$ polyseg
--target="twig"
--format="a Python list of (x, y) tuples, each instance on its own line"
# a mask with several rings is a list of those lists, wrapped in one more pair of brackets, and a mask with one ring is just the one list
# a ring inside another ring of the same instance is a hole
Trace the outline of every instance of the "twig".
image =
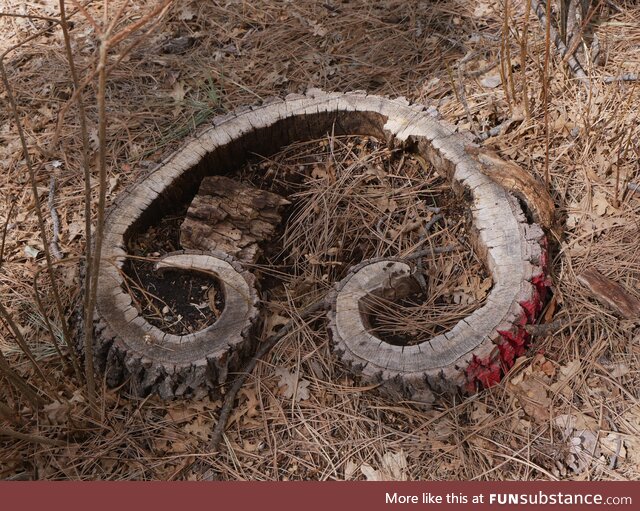
[[(622, 446), (622, 437), (618, 434), (616, 437), (616, 449), (612, 456), (609, 464), (609, 468), (613, 471), (616, 467), (617, 463), (620, 453)], [(619, 432), (614, 422), (611, 418), (607, 417), (607, 421), (608, 421), (611, 427), (612, 431), (617, 433)]]
[(426, 256), (453, 252), (457, 250), (459, 246), (446, 246), (444, 247), (435, 247), (424, 250), (414, 252), (408, 256), (403, 259), (410, 260), (417, 259)]
[[(531, 0), (531, 7), (537, 16), (541, 24), (546, 27), (551, 38), (552, 38), (558, 54), (563, 58), (568, 55), (568, 50), (556, 28), (551, 22), (551, 19), (547, 20), (547, 5), (541, 0)], [(579, 62), (572, 54), (567, 57), (567, 63), (573, 75), (587, 87), (589, 86), (589, 80), (582, 66)]]
[(63, 32), (66, 54), (74, 89), (74, 94), (78, 92), (77, 100), (81, 135), (82, 139), (82, 148), (84, 187), (85, 240), (85, 277), (83, 299), (84, 314), (83, 321), (85, 359), (84, 364), (88, 402), (91, 409), (95, 409), (94, 396), (95, 383), (93, 361), (93, 316), (89, 312), (89, 300), (91, 285), (92, 252), (91, 195), (89, 148), (89, 140), (86, 122), (86, 114), (82, 94), (78, 93), (81, 90), (73, 56), (65, 9), (64, 0), (59, 0), (61, 28)]
[[(543, 70), (542, 77), (543, 81), (542, 85), (543, 91), (544, 122), (545, 134), (545, 148), (544, 171), (545, 185), (548, 190), (550, 185), (549, 164), (550, 157), (549, 153), (550, 145), (549, 112), (549, 70), (550, 48), (550, 41), (552, 25), (551, 24), (550, 5), (549, 1), (546, 6), (545, 21), (545, 49)], [(558, 41), (560, 40), (558, 35)]]
[[(227, 393), (222, 407), (218, 421), (212, 433), (211, 445), (212, 451), (217, 451), (223, 435), (226, 425), (234, 404), (236, 396), (250, 374), (256, 366), (258, 361), (273, 349), (279, 341), (292, 331), (299, 324), (292, 319), (275, 334), (271, 336), (264, 342), (256, 353), (245, 366), (243, 370)], [(306, 308), (299, 316), (300, 321), (306, 321), (317, 312), (325, 309), (326, 305), (325, 300), (321, 300)]]
[(424, 228), (425, 232), (429, 232), (430, 230), (436, 223), (444, 218), (442, 214), (441, 213), (437, 213), (425, 224)]
[(515, 104), (516, 100), (516, 95), (512, 69), (511, 56), (511, 51), (509, 41), (510, 28), (509, 27), (509, 0), (504, 0), (503, 8), (504, 18), (503, 28), (501, 42), (501, 55), (504, 49), (504, 58), (501, 58), (501, 70), (504, 66), (503, 74), (506, 82), (504, 86), (505, 97), (511, 113), (512, 111), (511, 106), (512, 102), (509, 98), (509, 88), (511, 93), (511, 98)]
[(635, 182), (631, 182), (627, 184), (627, 188), (633, 193), (635, 193), (640, 194), (640, 184), (634, 183)]
[[(95, 234), (95, 247), (92, 255), (89, 292), (86, 303), (85, 318), (85, 339), (91, 339), (92, 333), (92, 320), (97, 297), (97, 287), (101, 261), (106, 202), (107, 182), (107, 172), (106, 155), (107, 151), (106, 128), (106, 70), (108, 55), (108, 33), (101, 33), (100, 38), (98, 73), (98, 91), (97, 89), (99, 155), (98, 160), (99, 187), (98, 189), (97, 222)], [(90, 403), (95, 403), (95, 384), (92, 372), (91, 376), (87, 373), (87, 389)], [(93, 351), (92, 344), (87, 341), (84, 346), (90, 348), (89, 352), (85, 354), (85, 363), (87, 368), (92, 366)], [(87, 240), (88, 244), (94, 240)]]
[(520, 41), (520, 63), (522, 76), (521, 80), (522, 86), (522, 94), (524, 102), (525, 114), (526, 120), (529, 121), (531, 117), (530, 110), (530, 105), (528, 93), (528, 82), (526, 72), (527, 49), (529, 29), (529, 19), (531, 7), (530, 8), (531, 0), (527, 0), (525, 8), (525, 12), (523, 30)]
[(55, 207), (55, 178), (53, 175), (50, 181), (48, 201), (48, 205), (52, 220), (53, 230), (53, 236), (49, 246), (52, 254), (56, 259), (60, 260), (64, 257), (59, 248), (60, 220)]
[(603, 78), (604, 83), (610, 84), (611, 83), (617, 82), (636, 81), (640, 81), (640, 75), (633, 73), (626, 73), (617, 77), (611, 76)]
[[(590, 10), (584, 20), (583, 20), (579, 29), (577, 32), (573, 33), (573, 37), (571, 38), (567, 54), (564, 58), (562, 62), (566, 62), (570, 56), (572, 56), (576, 51), (582, 39), (582, 36), (584, 31), (588, 25), (596, 11), (603, 1), (601, 0), (598, 4)], [(575, 31), (576, 12), (574, 8), (573, 16), (574, 14), (574, 25), (571, 29)], [(576, 5), (572, 3), (571, 5)]]
[[(427, 284), (424, 275), (424, 270), (422, 260), (421, 258), (417, 258), (416, 265), (416, 270), (414, 277), (417, 281), (422, 291), (426, 293), (427, 289)], [(430, 230), (436, 223), (444, 218), (441, 213), (437, 213), (432, 217), (424, 227), (424, 234), (420, 236), (420, 244), (424, 243)]]
[[(570, 48), (574, 48), (573, 42), (581, 36), (581, 31), (577, 32), (576, 28), (578, 20), (577, 9), (577, 0), (568, 0), (568, 4), (566, 16), (563, 13), (563, 18), (566, 18), (564, 29), (565, 40), (569, 45)], [(569, 53), (574, 54), (575, 49)]]
[[(29, 14), (7, 13), (0, 13), (0, 17), (24, 18), (31, 19), (35, 19), (48, 21), (56, 24), (60, 21), (55, 18), (37, 15)], [(48, 27), (51, 28), (53, 27)]]
[(593, 33), (592, 40), (590, 48), (591, 56), (591, 63), (597, 66), (600, 62), (601, 50), (599, 39), (597, 33)]
[(12, 215), (14, 209), (16, 205), (16, 200), (14, 199), (11, 205), (6, 219), (3, 227), (2, 240), (0, 246), (0, 267), (2, 266), (4, 259), (4, 254), (6, 238), (7, 233), (10, 219)]
[(474, 127), (474, 123), (472, 115), (466, 98), (466, 94), (464, 82), (464, 78), (466, 63), (478, 53), (470, 50), (460, 61), (458, 67), (458, 98), (464, 109), (471, 130), (475, 133), (477, 131)]
[(0, 428), (0, 436), (6, 436), (33, 443), (36, 443), (58, 447), (66, 447), (68, 444), (65, 442), (36, 435), (32, 435), (18, 432), (13, 430), (9, 428)]

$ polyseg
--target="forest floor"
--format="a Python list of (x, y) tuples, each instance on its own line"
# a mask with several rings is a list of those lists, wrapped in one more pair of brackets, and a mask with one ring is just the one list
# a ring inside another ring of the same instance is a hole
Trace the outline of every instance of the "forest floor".
[[(335, 358), (323, 329), (298, 328), (259, 363), (240, 393), (219, 452), (211, 453), (209, 443), (222, 401), (207, 398), (166, 403), (153, 396), (142, 400), (100, 385), (100, 414), (90, 415), (83, 386), (54, 347), (63, 333), (52, 304), (50, 282), (43, 271), (43, 248), (23, 152), (3, 84), (0, 93), (0, 219), (3, 229), (0, 275), (0, 297), (53, 387), (47, 390), (65, 398), (35, 410), (0, 379), (0, 479), (112, 479), (348, 480), (515, 479), (637, 480), (640, 475), (640, 333), (638, 318), (624, 319), (596, 300), (576, 277), (594, 268), (640, 299), (640, 194), (630, 188), (640, 181), (640, 94), (638, 82), (602, 79), (640, 72), (640, 6), (632, 0), (603, 1), (577, 49), (591, 83), (586, 89), (552, 51), (548, 67), (548, 101), (544, 101), (545, 29), (523, 0), (503, 2), (450, 0), (422, 2), (240, 0), (221, 2), (178, 1), (111, 52), (106, 98), (107, 128), (108, 201), (204, 127), (216, 115), (272, 97), (316, 87), (328, 91), (360, 90), (425, 104), (458, 129), (480, 134), (500, 125), (483, 143), (545, 181), (547, 163), (550, 189), (563, 227), (552, 256), (553, 298), (544, 317), (556, 327), (538, 338), (498, 385), (466, 398), (441, 398), (429, 412), (408, 403), (390, 401), (359, 385)], [(60, 218), (59, 248), (67, 264), (58, 264), (56, 285), (69, 312), (79, 294), (78, 261), (85, 247), (82, 143), (61, 30), (45, 19), (0, 16), (0, 52), (24, 41), (3, 58), (36, 172), (38, 199), (49, 234), (53, 233), (50, 198)], [(98, 49), (95, 28), (70, 4), (74, 58), (81, 77), (95, 69)], [(34, 369), (3, 322), (0, 326), (0, 350), (15, 371), (35, 383)], [(0, 0), (1, 13), (58, 17), (58, 3), (51, 0)], [(95, 79), (85, 91), (92, 164), (99, 159)], [(122, 26), (134, 23), (157, 4), (137, 0), (123, 10)], [(87, 11), (102, 20), (102, 3), (87, 2)], [(45, 315), (35, 304), (34, 278), (44, 303)], [(98, 188), (96, 174), (91, 184), (95, 206)], [(114, 13), (124, 2), (119, 0), (107, 3)], [(50, 336), (46, 322), (51, 320), (56, 339)]]

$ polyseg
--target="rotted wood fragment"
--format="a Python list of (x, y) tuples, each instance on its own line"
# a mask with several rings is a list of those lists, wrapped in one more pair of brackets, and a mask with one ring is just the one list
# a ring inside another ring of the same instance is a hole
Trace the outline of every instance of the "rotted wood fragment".
[(290, 202), (274, 193), (256, 188), (223, 176), (210, 176), (204, 178), (197, 194), (190, 206), (180, 232), (180, 242), (184, 248), (209, 251), (214, 250), (225, 252), (244, 262), (255, 263), (259, 256), (259, 243), (270, 238), (281, 219), (280, 210)]
[(524, 202), (529, 208), (536, 222), (553, 231), (556, 227), (554, 202), (545, 186), (532, 175), (517, 164), (503, 160), (498, 154), (486, 148), (481, 148), (468, 145), (464, 147), (467, 153), (477, 158), (480, 165), (480, 171), (490, 179), (508, 190)]
[(577, 280), (586, 287), (590, 291), (591, 295), (604, 305), (609, 307), (619, 315), (627, 319), (635, 320), (640, 318), (640, 300), (631, 294), (622, 286), (616, 282), (606, 277), (594, 269), (589, 269), (577, 276)]

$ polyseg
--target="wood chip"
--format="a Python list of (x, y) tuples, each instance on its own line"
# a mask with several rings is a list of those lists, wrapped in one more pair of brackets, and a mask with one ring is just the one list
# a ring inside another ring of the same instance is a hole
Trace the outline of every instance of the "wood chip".
[(640, 319), (640, 300), (631, 294), (622, 286), (616, 282), (604, 276), (595, 269), (590, 269), (577, 276), (577, 280), (582, 284), (587, 287), (591, 294), (595, 298), (601, 303), (609, 307), (619, 315), (627, 319)]

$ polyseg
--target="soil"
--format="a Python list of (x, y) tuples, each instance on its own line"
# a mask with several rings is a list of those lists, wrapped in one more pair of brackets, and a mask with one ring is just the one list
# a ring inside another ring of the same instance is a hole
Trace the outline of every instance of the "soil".
[(129, 252), (135, 256), (129, 260), (125, 270), (127, 280), (136, 308), (150, 323), (166, 332), (177, 335), (184, 335), (201, 330), (215, 323), (224, 308), (224, 295), (219, 282), (214, 278), (198, 274), (194, 272), (166, 271), (159, 273), (154, 270), (154, 260), (163, 255), (180, 249), (179, 238), (179, 229), (188, 205), (181, 205), (178, 210), (167, 215), (159, 221), (158, 225), (149, 227), (145, 232), (134, 237), (129, 244)]

